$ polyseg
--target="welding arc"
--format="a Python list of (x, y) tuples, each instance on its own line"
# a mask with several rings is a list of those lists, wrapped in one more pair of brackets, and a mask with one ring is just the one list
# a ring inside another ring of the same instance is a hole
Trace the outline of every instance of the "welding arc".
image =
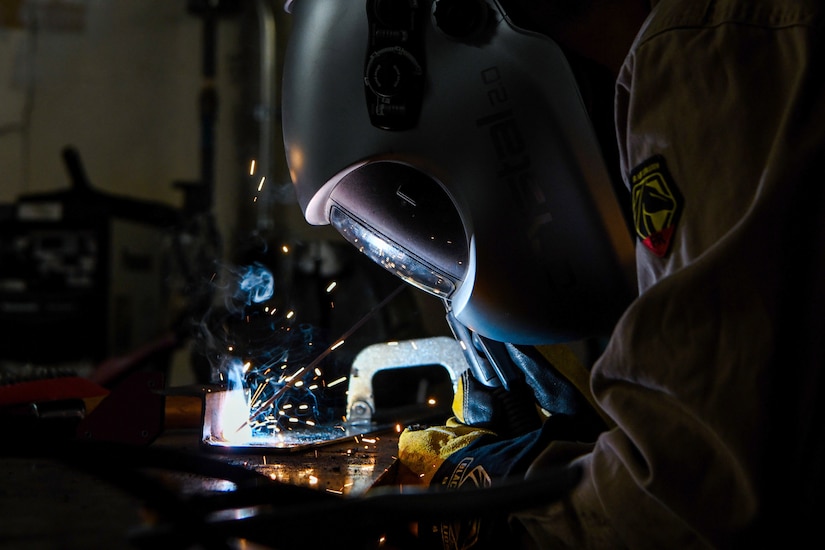
[(321, 353), (308, 365), (300, 369), (294, 374), (286, 380), (283, 386), (271, 396), (252, 413), (247, 421), (237, 428), (236, 432), (242, 430), (262, 412), (266, 410), (281, 397), (287, 391), (294, 386), (296, 379), (298, 379), (298, 374), (307, 371), (311, 371), (337, 347), (336, 344), (344, 341), (348, 338), (379, 311), (384, 307), (402, 291), (406, 288), (406, 283), (403, 283), (369, 311), (351, 327)]

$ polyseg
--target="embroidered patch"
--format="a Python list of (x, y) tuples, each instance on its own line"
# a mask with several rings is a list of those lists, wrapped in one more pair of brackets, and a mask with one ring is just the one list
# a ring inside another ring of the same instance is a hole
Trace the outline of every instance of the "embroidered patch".
[(636, 232), (644, 245), (658, 257), (664, 257), (669, 250), (683, 205), (683, 200), (668, 171), (663, 157), (658, 155), (650, 158), (635, 168), (631, 174), (632, 207)]

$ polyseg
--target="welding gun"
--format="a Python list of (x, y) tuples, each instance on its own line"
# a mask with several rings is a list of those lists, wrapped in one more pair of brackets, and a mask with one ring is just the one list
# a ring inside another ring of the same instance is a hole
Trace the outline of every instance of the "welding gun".
[(460, 343), (469, 367), (461, 377), (461, 394), (454, 402), (453, 411), (462, 423), (488, 428), (503, 436), (514, 437), (538, 428), (542, 424), (536, 410), (536, 397), (527, 382), (524, 374), (512, 359), (504, 343), (488, 339), (474, 332), (456, 320), (449, 308), (446, 318), (454, 336)]
[(491, 388), (503, 387), (505, 390), (509, 390), (512, 382), (518, 380), (521, 373), (515, 365), (508, 359), (506, 349), (503, 343), (490, 340), (479, 335), (457, 321), (452, 312), (448, 312), (446, 319), (455, 338), (460, 342), (471, 371), (476, 380), (485, 386)]

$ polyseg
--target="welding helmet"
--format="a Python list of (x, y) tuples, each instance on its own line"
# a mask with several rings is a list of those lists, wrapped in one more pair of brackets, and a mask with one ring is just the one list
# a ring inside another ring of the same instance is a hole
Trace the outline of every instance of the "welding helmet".
[(456, 321), (492, 340), (521, 344), (552, 343), (608, 333), (635, 293), (633, 244), (570, 67), (558, 45), (546, 37), (515, 27), (497, 2), (481, 0), (295, 0), (289, 4), (293, 24), (284, 64), (282, 103), (286, 155), (298, 201), (309, 224), (330, 224), (374, 261), (414, 285), (443, 299)]

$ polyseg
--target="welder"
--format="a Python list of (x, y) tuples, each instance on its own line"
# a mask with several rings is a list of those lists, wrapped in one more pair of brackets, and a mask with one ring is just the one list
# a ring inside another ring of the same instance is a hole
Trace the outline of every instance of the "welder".
[[(412, 284), (443, 299), (454, 335), (465, 344), (472, 367), (462, 378), (448, 425), (404, 431), (399, 442), (399, 459), (410, 481), (460, 491), (463, 485), (494, 485), (504, 479), (536, 479), (557, 468), (577, 468), (582, 478), (565, 497), (547, 505), (472, 522), (419, 525), (421, 546), (439, 548), (525, 547), (530, 548), (681, 548), (736, 547), (773, 541), (791, 547), (815, 530), (825, 451), (821, 435), (825, 264), (825, 227), (822, 223), (825, 137), (824, 8), (815, 0), (299, 0), (287, 3), (295, 23), (284, 75), (284, 128), (288, 159), (300, 206), (311, 224), (331, 224), (369, 257)], [(562, 342), (607, 338), (593, 367), (582, 365)]]

